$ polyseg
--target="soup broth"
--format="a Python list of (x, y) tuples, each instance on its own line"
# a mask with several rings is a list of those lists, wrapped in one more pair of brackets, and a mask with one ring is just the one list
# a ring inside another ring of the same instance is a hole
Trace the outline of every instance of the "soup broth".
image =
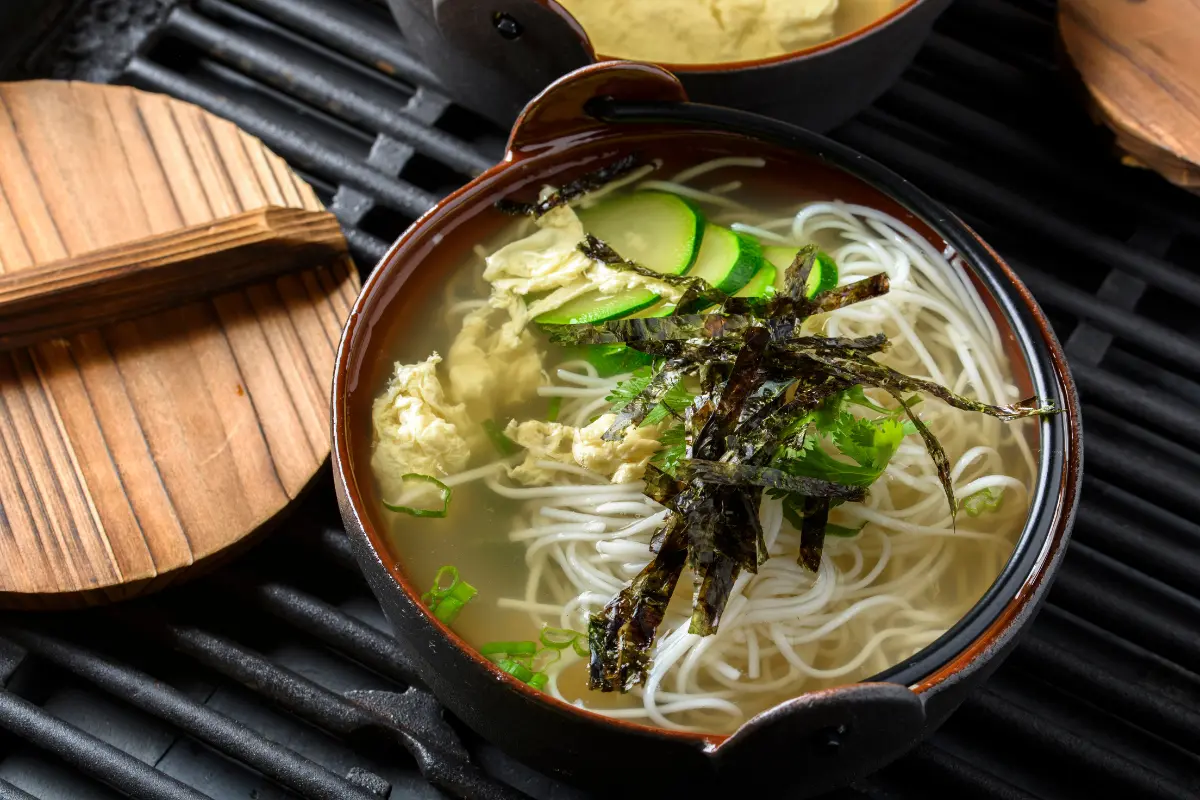
[[(714, 634), (689, 633), (694, 598), (691, 568), (684, 568), (657, 633), (645, 678), (624, 692), (588, 690), (588, 624), (656, 557), (650, 545), (673, 512), (646, 495), (642, 471), (671, 428), (683, 428), (682, 413), (641, 429), (651, 444), (638, 444), (626, 430), (622, 458), (595, 456), (616, 395), (636, 377), (627, 364), (596, 363), (595, 349), (552, 343), (538, 322), (516, 319), (547, 297), (547, 289), (507, 295), (506, 304), (484, 313), (505, 279), (483, 274), (517, 243), (526, 243), (523, 258), (552, 240), (541, 233), (553, 224), (520, 217), (480, 243), (379, 356), (379, 364), (417, 365), (436, 352), (445, 360), (426, 367), (446, 396), (439, 401), (424, 389), (422, 437), (445, 423), (469, 445), (469, 457), (442, 449), (437, 459), (407, 465), (403, 449), (382, 458), (378, 417), (370, 461), (379, 498), (398, 504), (397, 495), (422, 491), (397, 473), (431, 473), (453, 491), (443, 519), (379, 509), (376, 520), (410, 582), (426, 589), (447, 564), (478, 592), (449, 623), (466, 642), (506, 665), (515, 662), (496, 642), (530, 642), (538, 651), (534, 659), (515, 660), (543, 677), (536, 685), (557, 698), (608, 715), (668, 728), (727, 733), (758, 712), (805, 691), (862, 680), (898, 664), (938, 638), (980, 599), (1006, 564), (1026, 519), (1034, 473), (1033, 424), (954, 408), (928, 393), (904, 393), (913, 422), (891, 393), (876, 387), (856, 390), (833, 411), (866, 424), (879, 437), (896, 433), (877, 471), (864, 500), (833, 505), (815, 563), (798, 563), (804, 525), (791, 501), (757, 489), (757, 515), (768, 560), (738, 572)], [(1006, 345), (983, 298), (954, 255), (917, 233), (915, 220), (800, 189), (753, 158), (723, 158), (695, 164), (650, 164), (556, 212), (605, 227), (604, 210), (630, 198), (683, 197), (704, 224), (699, 249), (729, 233), (760, 269), (811, 244), (837, 267), (825, 277), (842, 288), (884, 272), (891, 283), (887, 294), (806, 318), (801, 332), (838, 338), (885, 334), (891, 344), (873, 360), (987, 404), (1011, 404), (1025, 395), (1005, 355)], [(807, 420), (807, 442), (856, 475), (870, 472), (846, 440)], [(393, 418), (396, 401), (416, 414), (390, 369), (379, 369), (371, 387)], [(951, 510), (936, 466), (916, 426), (919, 421), (940, 441), (957, 507)], [(484, 346), (464, 347), (460, 337), (474, 323), (489, 336)], [(787, 263), (778, 264), (766, 293), (787, 292)], [(521, 336), (519, 347), (494, 346), (506, 325)], [(670, 296), (661, 299), (631, 314), (670, 313)], [(436, 511), (441, 501), (426, 491), (419, 509)], [(545, 445), (553, 434), (568, 436), (566, 446)], [(431, 439), (423, 454), (443, 446)]]

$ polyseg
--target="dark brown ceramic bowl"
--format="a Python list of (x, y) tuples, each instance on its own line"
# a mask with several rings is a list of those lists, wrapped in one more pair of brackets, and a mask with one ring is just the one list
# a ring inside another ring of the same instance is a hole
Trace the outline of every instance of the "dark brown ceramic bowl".
[[(553, 80), (577, 68), (610, 58), (595, 52), (583, 28), (554, 0), (388, 0), (395, 18), (421, 62), (431, 68), (460, 102), (501, 124), (509, 125), (526, 103)], [(907, 0), (896, 9), (870, 25), (830, 41), (779, 56), (720, 64), (661, 65), (676, 74), (693, 100), (751, 111), (823, 132), (850, 118), (890, 87), (915, 56), (936, 19), (952, 0)]]
[[(658, 67), (611, 62), (582, 69), (554, 84), (527, 108), (514, 129), (505, 160), (431, 210), (402, 236), (367, 281), (348, 321), (337, 359), (333, 393), (333, 461), (340, 506), (354, 549), (402, 644), (410, 649), (432, 691), (464, 722), (517, 757), (563, 778), (624, 792), (698, 785), (744, 791), (759, 785), (806, 796), (845, 783), (888, 762), (929, 734), (1006, 655), (1037, 609), (1064, 550), (1075, 509), (1081, 468), (1078, 400), (1060, 347), (1036, 303), (999, 256), (953, 215), (886, 168), (819, 136), (756, 115), (688, 103), (678, 81)], [(369, 461), (371, 403), (390, 366), (382, 356), (455, 268), (469, 255), (471, 246), (498, 231), (509, 221), (491, 206), (500, 196), (531, 196), (544, 183), (558, 183), (634, 150), (645, 156), (692, 163), (720, 155), (758, 155), (768, 160), (767, 174), (794, 200), (829, 195), (879, 208), (905, 220), (939, 249), (949, 245), (965, 258), (970, 276), (1001, 329), (1017, 382), (1024, 391), (1055, 402), (1063, 411), (1037, 423), (1038, 474), (1029, 518), (1009, 563), (979, 603), (941, 638), (906, 661), (866, 682), (802, 695), (751, 719), (731, 736), (677, 733), (603, 717), (551, 699), (499, 670), (438, 621), (418, 601), (422, 589), (409, 580), (385, 545)]]

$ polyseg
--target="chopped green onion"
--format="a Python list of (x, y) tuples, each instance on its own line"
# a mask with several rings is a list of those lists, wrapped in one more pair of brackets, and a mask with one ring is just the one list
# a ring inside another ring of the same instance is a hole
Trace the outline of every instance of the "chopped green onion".
[(580, 637), (585, 634), (569, 629), (549, 627), (544, 627), (541, 632), (540, 637), (540, 641), (545, 647), (557, 650), (562, 650), (570, 646)]
[(531, 661), (531, 666), (533, 661), (538, 661), (538, 670), (544, 670), (561, 659), (562, 651), (549, 648), (543, 648)]
[(540, 691), (544, 691), (548, 681), (548, 674), (544, 672), (537, 672), (527, 682), (530, 686)]
[(505, 426), (492, 419), (482, 421), (481, 425), (499, 454), (504, 457), (510, 456), (520, 452), (523, 448), (515, 442), (504, 433)]
[(421, 601), (427, 606), (437, 619), (448, 625), (454, 622), (458, 615), (469, 601), (476, 596), (477, 591), (472, 585), (461, 580), (457, 568), (450, 566), (442, 566), (436, 574), (433, 587), (421, 597)]
[(521, 655), (533, 656), (537, 651), (537, 643), (527, 640), (525, 641), (499, 641), (488, 643), (480, 647), (479, 652), (484, 656), (504, 655), (508, 656)]
[(522, 682), (527, 683), (534, 677), (534, 672), (524, 665), (512, 659), (503, 659), (496, 664), (503, 671), (512, 675)]
[(547, 421), (553, 422), (557, 421), (560, 413), (563, 400), (562, 396), (555, 396), (550, 398), (547, 415)]
[(976, 517), (983, 513), (997, 511), (1001, 507), (1004, 495), (1003, 488), (996, 490), (986, 488), (961, 500), (958, 507), (972, 517)]
[(572, 646), (577, 655), (584, 658), (588, 658), (590, 654), (589, 642), (586, 636), (581, 636), (573, 641)]
[(446, 516), (452, 492), (451, 488), (434, 477), (417, 473), (409, 473), (401, 476), (401, 481), (416, 481), (430, 484), (438, 489), (442, 506), (440, 509), (424, 509), (401, 505), (394, 505), (383, 500), (383, 505), (389, 510), (400, 513), (405, 513), (415, 517), (442, 518)]

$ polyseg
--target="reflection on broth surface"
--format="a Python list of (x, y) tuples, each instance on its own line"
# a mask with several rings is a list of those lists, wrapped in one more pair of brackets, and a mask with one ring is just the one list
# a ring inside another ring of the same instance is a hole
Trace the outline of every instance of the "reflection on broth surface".
[[(396, 366), (377, 375), (371, 466), (381, 498), (410, 512), (378, 511), (394, 554), (413, 583), (427, 589), (442, 566), (452, 565), (477, 594), (449, 622), (459, 635), (514, 675), (569, 703), (657, 726), (726, 733), (759, 711), (804, 691), (860, 680), (896, 664), (935, 640), (983, 595), (1007, 561), (1027, 515), (1034, 467), (1032, 422), (1000, 420), (1043, 411), (1020, 398), (998, 329), (970, 278), (908, 224), (880, 210), (798, 191), (792, 200), (762, 188), (763, 160), (725, 157), (681, 169), (648, 164), (539, 218), (521, 217), (478, 247), (382, 358)], [(443, 507), (437, 487), (411, 474), (435, 477), (453, 491), (444, 517), (414, 517)], [(888, 278), (888, 293), (851, 302), (881, 281)], [(727, 294), (719, 333), (709, 317)], [(610, 248), (579, 247), (589, 233)], [(920, 430), (924, 426), (941, 445), (930, 450)], [(977, 409), (958, 395), (1005, 408)], [(945, 387), (903, 381), (898, 372)]]

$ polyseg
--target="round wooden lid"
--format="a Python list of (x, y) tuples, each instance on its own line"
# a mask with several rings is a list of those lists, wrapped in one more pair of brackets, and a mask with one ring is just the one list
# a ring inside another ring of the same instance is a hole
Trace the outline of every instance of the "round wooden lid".
[[(328, 401), (335, 347), (359, 284), (352, 262), (344, 260), (164, 312), (0, 355), (0, 604), (11, 607), (59, 607), (122, 598), (163, 586), (189, 568), (238, 543), (276, 516), (310, 483), (329, 455)], [(190, 104), (124, 87), (36, 81), (0, 85), (0, 270), (11, 272), (267, 205), (322, 208), (313, 191), (256, 138)]]
[(1059, 0), (1059, 28), (1064, 47), (1087, 88), (1097, 117), (1115, 132), (1117, 145), (1126, 153), (1125, 163), (1152, 168), (1174, 183), (1193, 191), (1200, 191), (1200, 4), (1193, 0), (1157, 0), (1150, 2), (1111, 0)]

